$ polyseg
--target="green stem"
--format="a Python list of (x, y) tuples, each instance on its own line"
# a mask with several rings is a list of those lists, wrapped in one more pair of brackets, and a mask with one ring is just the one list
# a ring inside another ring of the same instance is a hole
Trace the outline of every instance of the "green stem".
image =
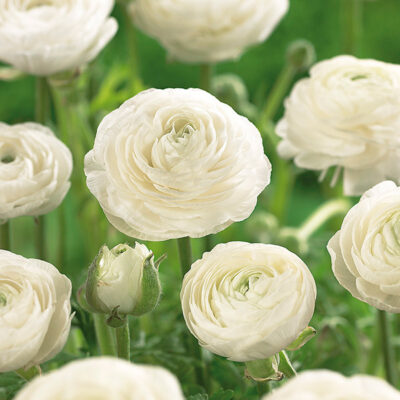
[(343, 19), (344, 31), (344, 53), (349, 54), (355, 55), (358, 53), (360, 40), (362, 32), (362, 19), (363, 15), (362, 8), (362, 0), (342, 0)]
[(65, 216), (65, 206), (63, 202), (59, 207), (57, 211), (58, 221), (58, 226), (59, 238), (57, 258), (57, 266), (59, 271), (62, 272), (64, 268), (65, 260), (66, 225)]
[(128, 42), (129, 64), (131, 72), (132, 81), (135, 94), (139, 92), (144, 89), (144, 86), (140, 76), (140, 70), (138, 53), (137, 46), (137, 40), (136, 29), (132, 22), (129, 14), (127, 8), (127, 4), (120, 4), (123, 16), (126, 33), (126, 39)]
[(351, 206), (351, 202), (347, 199), (333, 199), (325, 203), (320, 207), (310, 216), (307, 219), (301, 226), (298, 230), (297, 235), (301, 240), (307, 240), (314, 233), (325, 223), (330, 219), (338, 215), (346, 214)]
[(94, 313), (93, 316), (95, 325), (95, 329), (97, 341), (102, 355), (116, 356), (117, 354), (113, 329), (108, 326), (105, 321), (105, 315), (101, 314)]
[(26, 370), (22, 368), (18, 370), (15, 371), (16, 374), (21, 377), (27, 381), (29, 381), (36, 377), (36, 376), (41, 375), (41, 370), (40, 366), (34, 366), (27, 370)]
[(397, 380), (397, 374), (394, 355), (394, 350), (392, 346), (391, 339), (391, 327), (388, 318), (387, 313), (384, 311), (378, 310), (378, 319), (380, 331), (383, 356), (385, 372), (387, 381), (394, 386), (396, 386)]
[(204, 246), (205, 252), (209, 252), (213, 249), (214, 245), (213, 238), (213, 234), (212, 236), (211, 234), (204, 237)]
[(123, 326), (116, 328), (117, 353), (119, 358), (125, 359), (129, 361), (130, 359), (130, 342), (129, 321), (127, 316), (126, 318)]
[(37, 122), (44, 125), (49, 115), (50, 103), (49, 94), (49, 90), (47, 84), (47, 78), (42, 77), (38, 77), (36, 80), (36, 90), (35, 113), (35, 118)]
[(208, 92), (211, 92), (211, 84), (213, 71), (213, 67), (209, 64), (204, 64), (200, 66), (200, 83), (199, 87), (204, 90)]
[(188, 271), (189, 271), (192, 264), (192, 254), (191, 241), (190, 237), (185, 237), (177, 239), (177, 241), (179, 254), (181, 269), (182, 276), (183, 278)]
[(265, 104), (264, 108), (261, 113), (260, 126), (274, 119), (292, 83), (296, 73), (296, 70), (291, 64), (287, 63), (280, 73), (275, 84), (274, 85)]
[(270, 386), (268, 382), (257, 382), (257, 390), (258, 394), (260, 397), (261, 398), (266, 394), (269, 392)]
[(45, 220), (44, 216), (39, 216), (35, 218), (36, 233), (35, 236), (36, 254), (37, 258), (42, 259), (40, 260), (45, 260), (46, 255), (45, 246)]
[(0, 225), (0, 234), (1, 244), (0, 248), (4, 250), (8, 250), (8, 252), (11, 248), (10, 240), (10, 236), (11, 230), (10, 222), (9, 220), (4, 223)]
[[(189, 271), (192, 263), (192, 254), (191, 241), (190, 237), (185, 237), (177, 239), (177, 241), (182, 277)], [(200, 347), (197, 342), (193, 336), (191, 335), (187, 337), (187, 346), (192, 357), (196, 360), (203, 364), (203, 359)], [(208, 388), (207, 370), (200, 365), (196, 364), (194, 367), (196, 378), (197, 383), (205, 388)]]

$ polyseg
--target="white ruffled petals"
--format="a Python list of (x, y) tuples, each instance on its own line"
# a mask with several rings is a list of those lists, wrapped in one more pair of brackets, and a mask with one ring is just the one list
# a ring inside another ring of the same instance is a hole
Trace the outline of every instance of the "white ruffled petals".
[(262, 42), (269, 36), (286, 13), (289, 7), (289, 0), (201, 0), (136, 0), (129, 6), (135, 24), (146, 33), (155, 38), (166, 48), (172, 58), (185, 62), (193, 63), (207, 63), (239, 58), (247, 47)]
[(310, 78), (303, 79), (297, 83), (285, 103), (285, 114), (277, 127), (277, 134), (283, 138), (278, 149), (283, 158), (293, 158), (296, 165), (302, 168), (322, 171), (332, 166), (342, 167), (344, 171), (344, 194), (349, 195), (359, 195), (369, 188), (385, 179), (400, 179), (400, 173), (400, 96), (400, 66), (372, 60), (362, 60), (349, 56), (340, 56), (317, 64), (311, 69)]
[(390, 181), (385, 181), (375, 186), (364, 194), (359, 203), (354, 206), (345, 217), (341, 228), (328, 243), (328, 249), (331, 256), (333, 271), (340, 284), (349, 291), (356, 298), (382, 310), (400, 314), (400, 188)]
[(44, 1), (32, 0), (0, 0), (0, 60), (10, 64), (22, 71), (33, 75), (46, 76), (76, 68), (81, 66), (94, 59), (112, 38), (118, 29), (116, 19), (108, 17), (114, 5), (114, 0), (48, 0)]
[(182, 309), (188, 328), (199, 341), (200, 345), (212, 352), (235, 361), (249, 361), (268, 358), (284, 349), (297, 338), (300, 333), (307, 327), (314, 311), (316, 288), (314, 280), (306, 265), (295, 254), (280, 246), (238, 242), (217, 245), (211, 252), (203, 254), (203, 258), (194, 263), (184, 279), (181, 294)]
[(99, 126), (94, 147), (85, 157), (85, 169), (88, 187), (100, 203), (109, 221), (119, 230), (129, 236), (145, 240), (164, 240), (186, 236), (200, 237), (223, 230), (233, 222), (247, 219), (255, 207), (257, 197), (270, 182), (271, 166), (263, 150), (261, 135), (252, 123), (235, 113), (232, 108), (218, 101), (215, 97), (199, 89), (172, 89), (160, 90), (152, 89), (143, 92), (126, 102), (118, 109), (107, 116)]
[(0, 249), (0, 373), (38, 365), (52, 358), (61, 351), (67, 339), (70, 330), (71, 320), (71, 307), (70, 303), (71, 289), (71, 281), (65, 276), (60, 274), (54, 266), (42, 260), (28, 259)]
[(262, 400), (342, 400), (346, 399), (357, 400), (400, 400), (400, 393), (386, 382), (380, 378), (364, 375), (358, 375), (348, 378), (336, 372), (325, 370), (315, 370), (303, 372), (293, 378), (281, 387), (277, 389), (270, 394), (264, 396)]
[(61, 400), (68, 399), (103, 400), (185, 400), (179, 384), (175, 376), (165, 369), (160, 367), (137, 365), (119, 359), (107, 357), (99, 357), (75, 361), (43, 376), (35, 379), (24, 387), (16, 396), (14, 400)]
[(70, 151), (61, 141), (56, 138), (50, 129), (35, 123), (26, 123), (11, 126), (0, 122), (0, 221), (27, 215), (36, 216), (48, 213), (60, 205), (68, 191), (70, 187), (70, 177), (72, 170), (72, 156)]

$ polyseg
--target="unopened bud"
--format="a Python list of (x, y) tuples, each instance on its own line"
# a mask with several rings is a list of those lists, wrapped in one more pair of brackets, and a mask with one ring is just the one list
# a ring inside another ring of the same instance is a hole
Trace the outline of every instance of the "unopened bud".
[(308, 70), (316, 60), (316, 54), (315, 49), (312, 43), (308, 41), (303, 39), (299, 39), (290, 44), (287, 51), (287, 62), (295, 68), (297, 72), (302, 72)]
[(104, 313), (109, 315), (110, 324), (118, 323), (119, 319), (123, 320), (125, 315), (132, 315), (139, 316), (151, 311), (157, 306), (161, 293), (161, 288), (158, 271), (158, 266), (161, 261), (154, 262), (154, 255), (142, 244), (136, 243), (134, 248), (122, 243), (110, 250), (104, 245), (90, 267), (86, 287), (86, 296), (88, 304), (98, 312)]

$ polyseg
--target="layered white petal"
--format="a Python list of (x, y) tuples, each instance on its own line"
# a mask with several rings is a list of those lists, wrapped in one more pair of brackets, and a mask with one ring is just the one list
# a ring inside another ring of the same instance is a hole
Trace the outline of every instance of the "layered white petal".
[(135, 24), (146, 33), (155, 38), (166, 48), (172, 58), (185, 62), (216, 62), (239, 58), (247, 47), (264, 41), (271, 33), (286, 13), (289, 7), (289, 0), (221, 0), (217, 1), (209, 0), (137, 0), (131, 3), (130, 10)]
[(344, 192), (348, 195), (359, 195), (369, 188), (385, 179), (400, 179), (400, 81), (400, 66), (372, 60), (362, 60), (349, 56), (340, 56), (317, 64), (311, 69), (310, 77), (298, 82), (285, 102), (285, 115), (277, 126), (277, 134), (283, 138), (278, 149), (282, 157), (292, 158), (299, 167), (316, 170), (324, 170), (332, 166), (344, 167)]
[(185, 275), (181, 292), (181, 300), (183, 312), (188, 328), (199, 341), (200, 345), (212, 352), (236, 361), (247, 361), (267, 358), (281, 351), (294, 341), (307, 326), (313, 314), (316, 295), (316, 288), (314, 280), (306, 265), (295, 254), (280, 246), (239, 242), (232, 242), (225, 244), (220, 244), (193, 264), (190, 271)]
[(341, 228), (328, 243), (328, 249), (331, 256), (333, 271), (340, 284), (348, 290), (355, 297), (379, 309), (397, 313), (400, 313), (400, 188), (390, 181), (386, 181), (377, 185), (365, 193), (359, 202), (349, 211), (344, 220)]
[(51, 130), (41, 125), (33, 123), (26, 123), (11, 126), (0, 122), (0, 221), (20, 216), (29, 215), (35, 216), (45, 214), (59, 206), (70, 188), (70, 177), (72, 170), (72, 155), (68, 148), (59, 140), (55, 137)]
[(17, 395), (14, 400), (61, 400), (74, 399), (97, 400), (185, 400), (179, 384), (175, 376), (165, 369), (160, 367), (136, 365), (120, 359), (105, 357), (98, 357), (75, 361), (59, 369), (41, 377), (37, 378), (28, 384)]
[(109, 17), (115, 0), (48, 0), (44, 1), (32, 0), (0, 0), (0, 60), (10, 64), (20, 70), (33, 75), (45, 76), (79, 67), (94, 59), (116, 33), (117, 23), (114, 19)]
[(279, 388), (275, 390), (270, 394), (264, 396), (262, 400), (351, 400), (400, 400), (400, 392), (395, 389), (382, 379), (365, 375), (358, 375), (348, 378), (336, 372), (325, 370), (304, 371)]
[(119, 108), (104, 118), (97, 132), (94, 148), (85, 156), (85, 169), (88, 187), (100, 203), (109, 221), (120, 231), (130, 236), (146, 240), (164, 240), (186, 236), (199, 237), (222, 230), (234, 222), (246, 219), (255, 208), (257, 197), (270, 182), (271, 166), (263, 150), (261, 135), (254, 125), (208, 93), (198, 89), (172, 89), (160, 90), (152, 89), (143, 92), (126, 102)]
[(70, 303), (71, 289), (71, 281), (65, 276), (60, 274), (54, 266), (42, 260), (28, 259), (0, 249), (0, 372), (6, 372), (41, 364), (56, 355), (63, 348), (69, 333), (71, 321), (71, 307)]

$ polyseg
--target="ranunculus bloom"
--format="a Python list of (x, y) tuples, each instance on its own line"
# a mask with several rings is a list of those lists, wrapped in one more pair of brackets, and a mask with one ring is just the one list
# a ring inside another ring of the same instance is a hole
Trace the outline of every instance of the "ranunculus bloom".
[(109, 250), (107, 246), (103, 246), (90, 267), (86, 288), (86, 295), (89, 305), (95, 310), (104, 313), (110, 313), (115, 310), (122, 314), (127, 314), (139, 316), (152, 311), (158, 303), (161, 293), (161, 287), (158, 274), (158, 270), (154, 262), (154, 256), (144, 244), (136, 243), (134, 247), (124, 244), (120, 244)]
[(107, 357), (98, 357), (75, 361), (57, 370), (36, 379), (31, 382), (16, 395), (15, 400), (64, 400), (68, 399), (125, 400), (185, 400), (178, 381), (167, 369), (159, 367), (143, 365), (136, 365), (123, 360)]
[(289, 0), (195, 0), (136, 0), (131, 4), (130, 9), (134, 22), (146, 33), (160, 41), (172, 57), (183, 62), (198, 62), (207, 63), (239, 58), (247, 47), (264, 41), (271, 33), (286, 13), (289, 7)]
[(348, 195), (359, 195), (369, 188), (387, 178), (396, 179), (400, 178), (400, 156), (398, 148), (400, 143), (400, 66), (385, 63), (373, 60), (362, 60), (348, 56), (341, 56), (321, 62), (311, 69), (310, 77), (298, 82), (285, 103), (285, 115), (277, 127), (277, 132), (283, 139), (278, 148), (280, 154), (285, 158), (293, 158), (296, 165), (303, 168), (323, 171), (332, 166), (344, 169), (344, 192)]
[(11, 126), (0, 122), (0, 222), (15, 217), (27, 215), (35, 216), (45, 214), (58, 207), (64, 198), (70, 187), (69, 179), (72, 171), (72, 155), (68, 148), (47, 128), (41, 125), (33, 123), (25, 123)]
[(328, 243), (328, 249), (332, 259), (332, 265), (335, 276), (341, 285), (349, 291), (354, 297), (379, 309), (400, 314), (400, 188), (390, 181), (386, 181), (377, 185), (365, 193), (359, 202), (349, 211), (344, 220), (340, 231), (336, 233)]
[(249, 361), (268, 358), (284, 349), (295, 340), (308, 325), (314, 311), (316, 295), (316, 287), (313, 277), (304, 262), (295, 254), (280, 246), (239, 242), (232, 242), (225, 244), (220, 244), (193, 264), (190, 271), (185, 275), (181, 292), (181, 300), (184, 317), (189, 330), (199, 340), (199, 344), (214, 353), (236, 361)]
[(273, 392), (263, 397), (263, 400), (346, 400), (400, 400), (400, 393), (386, 382), (380, 378), (364, 375), (358, 375), (348, 378), (338, 373), (327, 370), (315, 370), (301, 373)]
[(234, 222), (246, 219), (255, 208), (257, 197), (270, 181), (271, 166), (264, 153), (260, 134), (253, 124), (208, 93), (198, 89), (172, 89), (160, 90), (152, 89), (143, 92), (126, 102), (118, 109), (107, 116), (99, 126), (93, 150), (86, 155), (85, 166), (88, 187), (100, 203), (109, 221), (120, 231), (130, 236), (146, 240), (163, 240), (187, 236), (198, 237), (221, 231)]
[(0, 249), (0, 373), (38, 365), (52, 358), (61, 351), (67, 339), (70, 330), (71, 318), (71, 307), (70, 303), (71, 289), (71, 281), (64, 275), (60, 274), (54, 266), (44, 261), (33, 259), (29, 259)]
[(10, 64), (22, 71), (34, 75), (45, 76), (79, 67), (95, 58), (115, 34), (117, 27), (116, 21), (109, 17), (115, 0), (0, 0), (0, 60)]

